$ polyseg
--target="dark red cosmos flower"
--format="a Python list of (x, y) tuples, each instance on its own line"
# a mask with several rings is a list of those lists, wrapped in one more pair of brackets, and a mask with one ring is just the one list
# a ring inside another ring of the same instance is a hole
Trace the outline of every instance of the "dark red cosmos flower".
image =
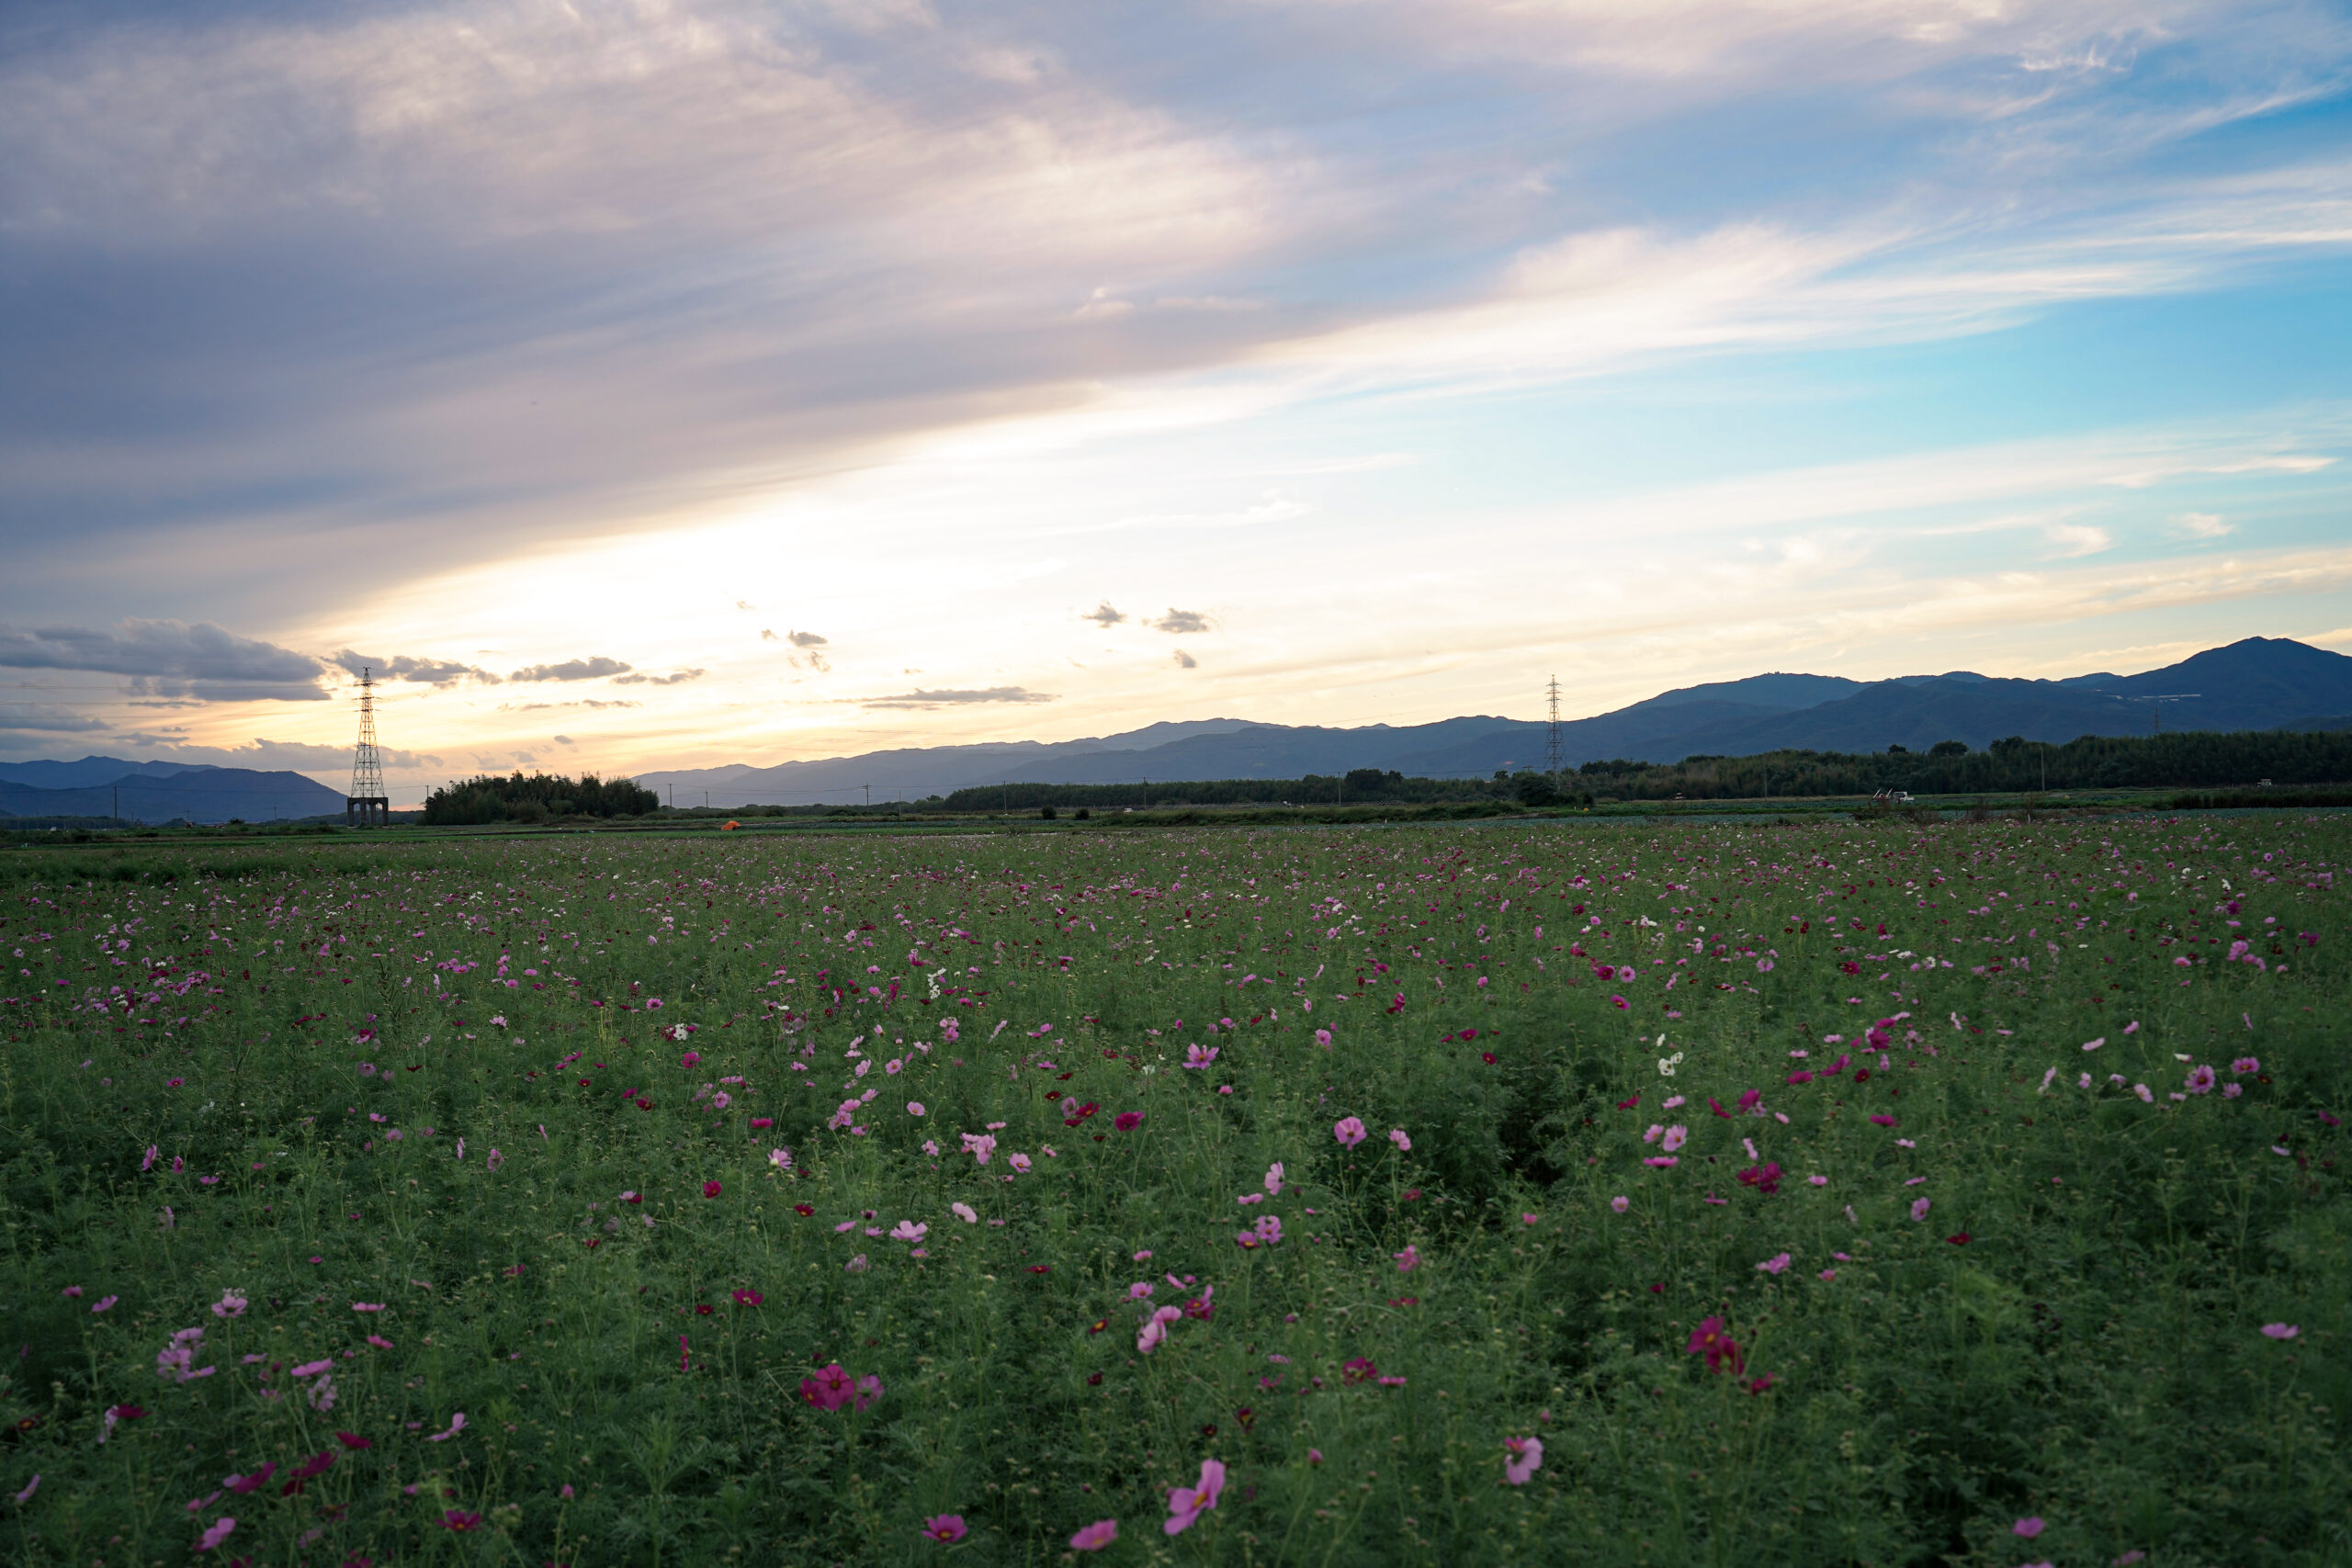
[(1046, 1091), (1046, 1098), (1049, 1100), (1058, 1100), (1064, 1098), (1063, 1091), (1057, 1089)]
[(641, 1204), (642, 1199), (641, 1194), (633, 1190), (623, 1195), (623, 1200), (632, 1204)]
[(1626, 1100), (1618, 1103), (1616, 1108), (1622, 1111), (1634, 1109), (1638, 1107), (1642, 1096), (1637, 1093)]
[(1133, 1130), (1141, 1124), (1144, 1119), (1144, 1113), (1129, 1111), (1117, 1114), (1114, 1120), (1114, 1125), (1122, 1132)]
[[(1091, 1325), (1088, 1331), (1090, 1335), (1101, 1334), (1109, 1326), (1109, 1320), (1105, 1318), (1098, 1320)], [(1099, 1375), (1093, 1381), (1099, 1382)]]
[(649, 1099), (640, 1098), (634, 1101), (637, 1107), (642, 1111), (650, 1111), (653, 1109), (653, 1102)]
[(1497, 1063), (1498, 1059), (1495, 1054), (1491, 1052), (1481, 1052), (1481, 1062), (1487, 1065), (1493, 1065)]
[(249, 1474), (232, 1478), (225, 1483), (227, 1490), (243, 1495), (253, 1493), (268, 1481), (279, 1466), (274, 1461), (267, 1461), (258, 1470)]
[(1360, 1357), (1350, 1359), (1343, 1364), (1342, 1372), (1343, 1383), (1352, 1384), (1370, 1382), (1379, 1377), (1379, 1371), (1375, 1363), (1369, 1359)]
[(1051, 1265), (1042, 1264), (1027, 1266), (1027, 1271), (1036, 1274), (1043, 1274), (1050, 1272)]
[(1663, 1282), (1654, 1282), (1648, 1288), (1651, 1293), (1660, 1294), (1664, 1293), (1666, 1287)]
[(1736, 1374), (1743, 1370), (1744, 1359), (1737, 1344), (1730, 1336), (1723, 1320), (1717, 1316), (1708, 1316), (1693, 1330), (1686, 1346), (1686, 1353), (1704, 1355), (1710, 1372), (1727, 1370)]
[(444, 1515), (441, 1522), (444, 1528), (455, 1532), (466, 1532), (481, 1528), (481, 1515), (477, 1512), (468, 1512), (460, 1510), (447, 1510)]
[(814, 1212), (812, 1205), (804, 1202), (792, 1205), (795, 1213), (804, 1217), (812, 1216)]
[(1781, 1176), (1781, 1168), (1775, 1162), (1747, 1168), (1738, 1173), (1737, 1179), (1743, 1184), (1754, 1187), (1761, 1193), (1770, 1195), (1777, 1192)]
[(107, 1413), (119, 1422), (142, 1419), (148, 1413), (143, 1407), (129, 1404), (119, 1404), (109, 1408)]
[(336, 1439), (347, 1450), (365, 1450), (372, 1447), (372, 1439), (352, 1433), (339, 1431), (335, 1433)]
[(1764, 1393), (1772, 1388), (1777, 1381), (1774, 1375), (1768, 1372), (1759, 1375), (1746, 1385), (1747, 1391), (1749, 1394), (1754, 1395)]
[(1216, 1436), (1218, 1429), (1216, 1424), (1212, 1423), (1202, 1426), (1202, 1435), (1205, 1438), (1213, 1438)]
[(1087, 1380), (1089, 1386), (1099, 1386), (1102, 1381), (1103, 1374), (1099, 1371), (1090, 1374)]
[(695, 1314), (707, 1316), (714, 1314), (715, 1309), (710, 1303), (697, 1303), (695, 1308)]
[(723, 1190), (720, 1181), (714, 1179), (705, 1182), (702, 1190), (704, 1198), (708, 1199), (718, 1197)]
[(754, 1290), (740, 1289), (730, 1292), (733, 1302), (740, 1306), (754, 1307), (763, 1304), (764, 1299), (762, 1293)]
[(1948, 1244), (1958, 1246), (1966, 1246), (1973, 1239), (1970, 1234), (1964, 1231), (1946, 1237)]

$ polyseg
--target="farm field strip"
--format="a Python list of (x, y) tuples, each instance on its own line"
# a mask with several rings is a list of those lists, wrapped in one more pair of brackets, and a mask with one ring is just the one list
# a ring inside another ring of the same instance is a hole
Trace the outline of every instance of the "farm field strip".
[(2345, 818), (2317, 814), (2046, 822), (1510, 825), (1085, 834), (486, 838), (24, 852), (0, 862), (0, 1191), (7, 1229), (0, 1383), (17, 1552), (28, 1563), (1029, 1562), (1822, 1563), (2347, 1562), (2346, 1145)]

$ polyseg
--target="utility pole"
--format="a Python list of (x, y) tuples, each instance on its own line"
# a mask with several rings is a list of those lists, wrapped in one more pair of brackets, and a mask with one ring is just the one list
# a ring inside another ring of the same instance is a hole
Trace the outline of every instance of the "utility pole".
[(346, 826), (389, 826), (389, 799), (383, 779), (373, 718), (371, 670), (364, 666), (360, 684), (359, 728), (355, 751), (351, 786), (346, 802)]
[(1546, 772), (1555, 782), (1562, 770), (1563, 750), (1560, 728), (1560, 697), (1559, 683), (1555, 674), (1550, 681), (1547, 689), (1549, 721), (1546, 752)]
[(871, 786), (869, 783), (861, 786), (865, 795), (865, 804), (869, 809), (871, 805)]

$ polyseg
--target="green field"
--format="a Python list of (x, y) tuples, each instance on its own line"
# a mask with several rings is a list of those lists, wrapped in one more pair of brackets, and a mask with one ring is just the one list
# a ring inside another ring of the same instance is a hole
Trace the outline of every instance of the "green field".
[(0, 1386), (10, 1560), (107, 1568), (164, 1564), (1038, 1562), (1860, 1564), (2352, 1564), (2352, 1205), (2345, 1196), (2347, 818), (2313, 812), (1988, 822), (1621, 823), (988, 834), (408, 835), (17, 849), (0, 852), (0, 1176), (6, 1177)]

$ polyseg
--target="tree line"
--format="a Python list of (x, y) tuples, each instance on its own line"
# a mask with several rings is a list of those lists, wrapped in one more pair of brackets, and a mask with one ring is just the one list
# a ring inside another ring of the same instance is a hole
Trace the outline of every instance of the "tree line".
[(656, 810), (660, 802), (656, 793), (627, 779), (603, 781), (592, 773), (578, 778), (516, 772), (510, 776), (482, 775), (449, 784), (432, 792), (424, 806), (423, 823), (431, 826), (479, 825), (500, 822), (541, 822), (570, 816), (612, 817), (642, 815)]

